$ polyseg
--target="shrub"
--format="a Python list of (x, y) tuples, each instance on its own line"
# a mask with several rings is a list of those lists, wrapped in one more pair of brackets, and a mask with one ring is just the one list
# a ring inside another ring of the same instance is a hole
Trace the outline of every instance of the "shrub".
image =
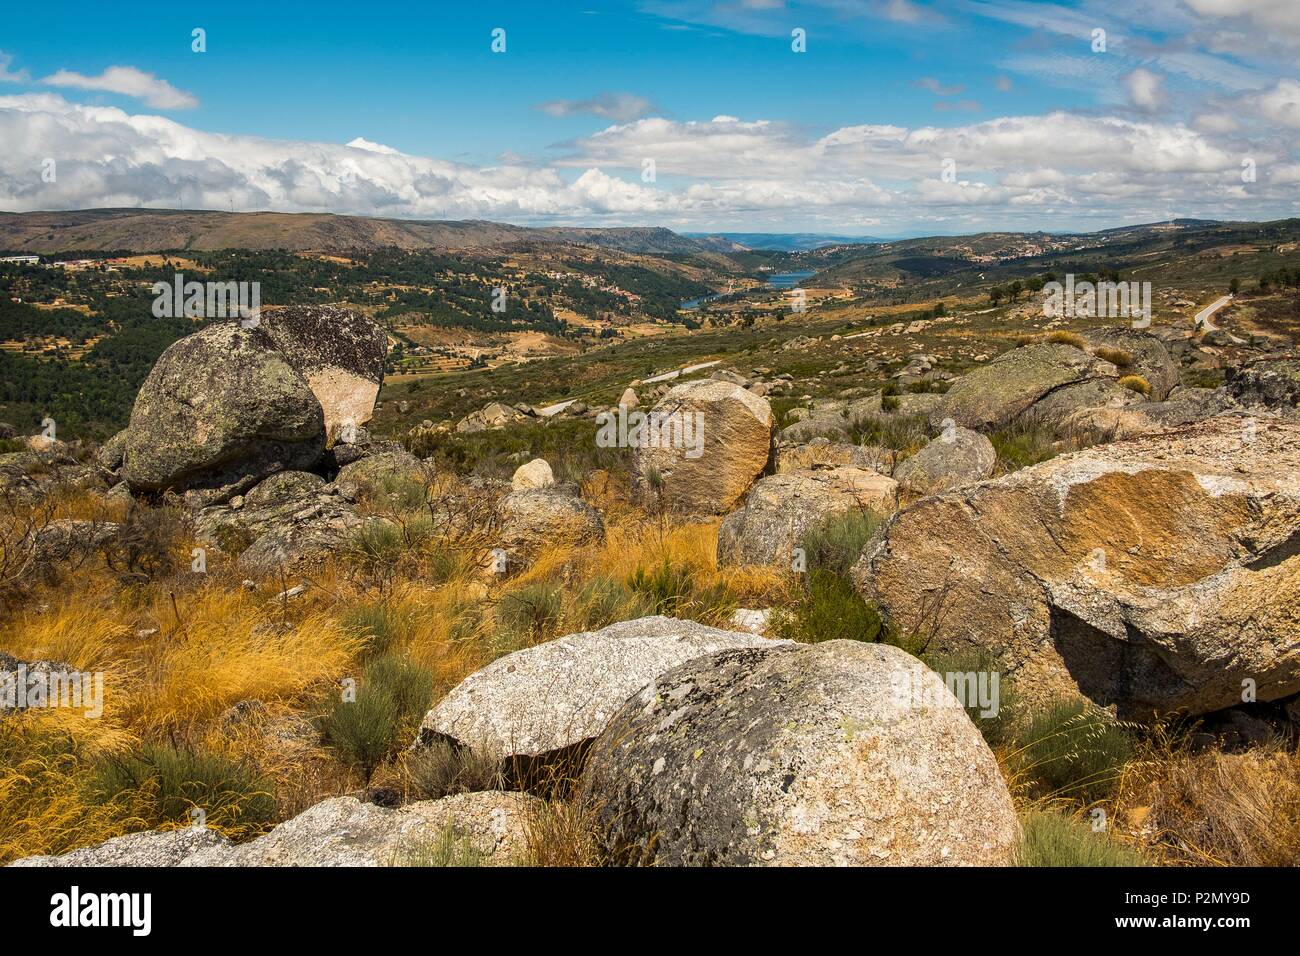
[(878, 642), (888, 637), (877, 609), (862, 598), (844, 577), (821, 568), (809, 571), (806, 591), (792, 608), (777, 608), (772, 616), (772, 627), (776, 636), (807, 643), (844, 639)]
[(276, 803), (270, 782), (262, 779), (248, 766), (215, 754), (173, 744), (147, 744), (138, 752), (104, 758), (92, 773), (88, 785), (88, 801), (101, 805), (115, 803), (148, 828), (193, 824), (192, 810), (203, 810), (205, 823), (235, 837), (254, 835), (276, 820)]
[(346, 613), (341, 620), (343, 631), (364, 640), (364, 653), (383, 654), (406, 642), (412, 633), (415, 613), (411, 607), (388, 601), (380, 601), (358, 605)]
[(697, 574), (689, 567), (672, 565), (667, 559), (650, 568), (637, 567), (627, 579), (627, 585), (632, 592), (644, 600), (647, 614), (661, 614), (690, 617), (706, 617), (714, 619), (725, 616), (730, 604), (724, 585), (717, 583), (701, 587), (697, 581)]
[(879, 526), (880, 520), (877, 515), (864, 509), (834, 515), (804, 533), (801, 544), (806, 554), (809, 568), (820, 568), (845, 576), (860, 557), (864, 548)]
[(1015, 348), (1021, 348), (1036, 344), (1040, 341), (1040, 337), (1032, 334), (1023, 334), (1016, 337), (1013, 344)]
[(558, 584), (545, 581), (526, 585), (502, 595), (495, 609), (495, 616), (501, 627), (534, 642), (544, 640), (553, 635), (560, 620), (563, 604), (563, 594)]
[(556, 800), (545, 803), (528, 813), (524, 823), (526, 846), (524, 863), (531, 866), (550, 867), (597, 867), (605, 865), (597, 833), (598, 824), (594, 807), (581, 801), (568, 802)]
[(1145, 396), (1149, 396), (1151, 392), (1151, 385), (1144, 377), (1135, 374), (1133, 375), (1127, 375), (1117, 380), (1120, 386), (1139, 393)]
[(1055, 434), (1050, 428), (1033, 421), (1021, 421), (990, 432), (988, 436), (997, 455), (997, 466), (1000, 471), (1008, 473), (1048, 460), (1059, 453), (1055, 443)]
[(642, 616), (646, 613), (644, 604), (639, 596), (622, 583), (603, 576), (597, 576), (584, 583), (573, 598), (574, 624), (579, 630), (596, 630), (618, 621)]
[(1106, 797), (1112, 792), (1122, 770), (1132, 754), (1132, 741), (1127, 728), (1083, 699), (1056, 702), (1032, 717), (1017, 739), (1013, 759), (1015, 770), (1026, 778), (1042, 796), (1076, 798), (1086, 804)]
[(361, 772), (368, 781), (378, 766), (413, 736), (417, 725), (429, 708), (433, 695), (432, 677), (428, 672), (394, 655), (383, 655), (367, 665), (357, 686), (354, 700), (346, 700), (339, 696), (331, 699), (321, 720), (322, 738), (333, 747), (343, 763)]
[(1132, 366), (1135, 360), (1132, 353), (1122, 349), (1106, 346), (1099, 346), (1093, 351), (1096, 357), (1122, 368)]
[(1087, 348), (1086, 340), (1078, 333), (1065, 330), (1058, 330), (1050, 333), (1046, 336), (1046, 342), (1054, 344), (1064, 344), (1072, 346), (1082, 350)]
[(1094, 833), (1090, 825), (1057, 812), (1036, 810), (1028, 813), (1022, 821), (1023, 837), (1017, 856), (1017, 864), (1026, 867), (1116, 867), (1143, 866), (1146, 862), (1139, 852), (1115, 841), (1103, 833)]
[(480, 750), (457, 746), (445, 740), (436, 739), (429, 742), (407, 757), (403, 769), (408, 798), (419, 800), (432, 800), (461, 793), (499, 789), (502, 785), (500, 761)]
[(866, 415), (851, 422), (849, 428), (850, 439), (854, 444), (879, 446), (897, 451), (914, 452), (925, 446), (929, 440), (928, 422), (925, 416), (900, 416)]

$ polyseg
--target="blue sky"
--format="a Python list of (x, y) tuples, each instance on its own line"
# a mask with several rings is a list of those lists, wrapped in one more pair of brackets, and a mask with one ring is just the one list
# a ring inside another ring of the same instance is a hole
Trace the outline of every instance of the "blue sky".
[[(219, 4), (153, 8), (63, 3), (56, 27), (43, 7), (14, 5), (0, 28), (0, 135), (11, 144), (0, 157), (0, 209), (13, 211), (114, 205), (327, 211), (416, 218), (485, 218), (524, 223), (659, 224), (686, 230), (812, 230), (875, 234), (1042, 228), (1094, 228), (1179, 215), (1252, 219), (1297, 214), (1300, 126), (1300, 4), (1290, 0), (1094, 0), (1062, 5), (1001, 0), (821, 0), (805, 3), (770, 0), (603, 2), (572, 3)], [(207, 52), (191, 51), (193, 28), (206, 30)], [(491, 52), (494, 28), (505, 29), (506, 52)], [(791, 50), (794, 29), (806, 31), (806, 53)]]

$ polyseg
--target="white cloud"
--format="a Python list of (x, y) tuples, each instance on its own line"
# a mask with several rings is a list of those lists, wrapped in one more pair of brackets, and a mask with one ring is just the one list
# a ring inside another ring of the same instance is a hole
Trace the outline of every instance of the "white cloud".
[(176, 89), (164, 80), (131, 66), (111, 66), (98, 76), (88, 76), (68, 70), (61, 70), (39, 82), (45, 85), (115, 93), (139, 99), (155, 109), (188, 109), (198, 107), (199, 101), (192, 94)]
[(1243, 97), (1244, 104), (1259, 115), (1271, 122), (1294, 129), (1300, 129), (1300, 81), (1292, 79), (1282, 79), (1272, 87), (1261, 92)]
[[(660, 223), (683, 227), (751, 223), (789, 229), (793, 223), (829, 226), (881, 217), (883, 210), (910, 225), (962, 209), (961, 216), (998, 217), (1005, 227), (1039, 228), (1049, 216), (1109, 216), (1107, 222), (1142, 219), (1142, 211), (1177, 204), (1199, 214), (1248, 217), (1244, 204), (1291, 195), (1287, 170), (1295, 156), (1276, 154), (1250, 195), (1234, 195), (1241, 155), (1206, 132), (1179, 125), (1057, 112), (1041, 116), (1005, 117), (957, 127), (850, 126), (813, 138), (786, 124), (724, 116), (698, 122), (650, 118), (614, 125), (568, 145), (566, 154), (549, 164), (506, 154), (494, 165), (477, 166), (412, 155), (360, 136), (343, 145), (205, 133), (160, 116), (71, 103), (54, 93), (0, 96), (0, 208), (14, 211), (122, 206), (333, 212), (411, 218), (481, 218), (519, 222)], [(47, 156), (57, 160), (57, 182), (43, 183), (40, 166)], [(643, 159), (655, 159), (658, 182), (641, 181)], [(944, 159), (955, 161), (957, 182), (944, 181)]]
[(1128, 75), (1124, 80), (1131, 103), (1139, 109), (1149, 112), (1156, 112), (1162, 108), (1166, 100), (1162, 77), (1143, 68), (1139, 68)]
[(1275, 36), (1280, 35), (1300, 42), (1300, 5), (1293, 0), (1185, 0), (1187, 6), (1197, 13), (1206, 17), (1240, 19), (1262, 34)]

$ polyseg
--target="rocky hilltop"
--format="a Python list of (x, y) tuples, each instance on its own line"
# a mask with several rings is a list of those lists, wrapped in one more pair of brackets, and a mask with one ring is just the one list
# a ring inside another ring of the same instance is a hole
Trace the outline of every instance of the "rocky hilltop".
[[(527, 861), (651, 865), (1000, 865), (1041, 862), (1046, 830), (1062, 826), (1077, 850), (1129, 862), (1163, 852), (1200, 763), (1241, 767), (1246, 780), (1292, 780), (1300, 705), (1300, 433), (1294, 360), (1275, 357), (1240, 366), (1217, 390), (1181, 385), (1178, 355), (1160, 335), (1120, 327), (1042, 338), (948, 378), (942, 391), (852, 390), (778, 417), (771, 400), (796, 386), (772, 372), (703, 367), (689, 381), (631, 382), (612, 408), (494, 403), (454, 423), (416, 425), (401, 443), (367, 432), (382, 383), (385, 335), (370, 319), (344, 309), (268, 309), (257, 319), (213, 324), (167, 348), (139, 392), (128, 428), (94, 452), (54, 442), (0, 458), (11, 515), (9, 534), (4, 675), (103, 670), (120, 697), (103, 718), (126, 747), (104, 765), (82, 729), (70, 761), (93, 780), (95, 827), (62, 835), (18, 865), (368, 865)], [(626, 450), (625, 472), (563, 473), (525, 448), (510, 478), (457, 470), (411, 451), (432, 435), (507, 436), (522, 423), (588, 423), (639, 410), (699, 430)], [(207, 790), (196, 778), (168, 797), (162, 762), (261, 776)], [(20, 638), (92, 610), (107, 615), (93, 644)], [(1003, 448), (1007, 428), (1055, 436), (1044, 461), (1009, 467)], [(1115, 831), (1095, 838), (1069, 819), (1091, 807), (1109, 807)], [(39, 705), (0, 715), (40, 739)], [(937, 362), (918, 353), (899, 376), (929, 381)], [(1148, 748), (1173, 732), (1182, 743), (1160, 756)], [(1129, 758), (1146, 746), (1141, 782)]]

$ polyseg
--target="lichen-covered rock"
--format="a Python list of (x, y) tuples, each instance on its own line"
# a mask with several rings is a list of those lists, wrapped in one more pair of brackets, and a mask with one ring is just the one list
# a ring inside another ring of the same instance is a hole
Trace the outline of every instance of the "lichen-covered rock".
[(466, 678), (425, 716), (419, 740), (447, 739), (501, 759), (519, 756), (532, 758), (564, 751), (587, 742), (601, 733), (625, 701), (657, 676), (686, 661), (724, 649), (765, 645), (774, 642), (749, 634), (716, 629), (691, 621), (657, 616), (617, 623), (596, 631), (572, 634), (504, 656)]
[(459, 433), (473, 433), (502, 427), (512, 422), (522, 418), (528, 417), (525, 413), (515, 408), (493, 401), (481, 409), (471, 413), (458, 422), (455, 429)]
[(263, 308), (259, 315), (260, 324), (292, 367), (302, 375), (322, 406), (328, 440), (332, 442), (346, 429), (363, 425), (371, 419), (376, 398), (383, 380), (384, 361), (387, 353), (387, 333), (370, 318), (357, 312), (332, 306), (308, 305)]
[(1300, 406), (1300, 360), (1292, 357), (1258, 359), (1239, 367), (1228, 366), (1225, 370), (1225, 384), (1229, 393), (1244, 404), (1255, 405), (1284, 410), (1293, 410)]
[(114, 838), (97, 845), (78, 849), (57, 856), (36, 856), (20, 859), (8, 865), (16, 867), (166, 867), (179, 865), (182, 861), (203, 850), (223, 852), (230, 848), (229, 841), (214, 830), (196, 827), (187, 827), (168, 831), (145, 831)]
[(284, 471), (268, 477), (257, 485), (244, 496), (244, 507), (257, 508), (289, 501), (300, 501), (320, 491), (325, 485), (324, 479), (314, 473), (298, 471)]
[(856, 510), (868, 511), (881, 516), (892, 513), (897, 507), (897, 485), (894, 480), (874, 472), (853, 468), (831, 469), (781, 473), (760, 479), (750, 491), (743, 506), (726, 517), (719, 528), (717, 544), (718, 564), (777, 564), (790, 568), (794, 549), (801, 546), (804, 533), (833, 516)]
[(895, 470), (895, 479), (904, 489), (915, 494), (930, 494), (988, 478), (992, 475), (997, 459), (996, 452), (988, 438), (977, 432), (954, 425), (946, 428), (923, 448), (899, 464)]
[(541, 803), (537, 798), (520, 793), (483, 791), (412, 803), (391, 810), (347, 795), (323, 801), (260, 837), (238, 846), (216, 847), (190, 855), (179, 864), (183, 866), (320, 866), (327, 867), (350, 866), (371, 867), (427, 863), (440, 838), (464, 839), (491, 865), (511, 865), (522, 856), (525, 846), (525, 816)]
[(625, 704), (591, 748), (579, 796), (596, 815), (610, 854), (619, 862), (673, 866), (800, 865), (1009, 865), (1020, 835), (1008, 789), (983, 738), (938, 676), (919, 661), (893, 646), (838, 640), (812, 645), (768, 645), (702, 657), (662, 675)]
[(1300, 424), (1274, 418), (1221, 416), (1180, 429), (1089, 448), (992, 480), (920, 500), (888, 521), (853, 572), (860, 591), (879, 606), (899, 632), (930, 634), (930, 648), (941, 652), (981, 646), (1002, 655), (1027, 703), (1079, 692), (1134, 719), (1171, 711), (1203, 713), (1240, 703), (1244, 681), (1252, 681), (1260, 701), (1281, 698), (1300, 690), (1300, 618), (1300, 554)]
[(496, 546), (504, 552), (511, 563), (529, 563), (545, 548), (571, 547), (603, 542), (605, 534), (604, 522), (599, 512), (579, 497), (553, 488), (514, 490), (497, 503), (497, 523)]
[(930, 413), (931, 424), (937, 428), (948, 418), (961, 427), (986, 430), (1009, 424), (1054, 390), (1100, 376), (1099, 361), (1080, 349), (1067, 344), (1038, 344), (1010, 350), (988, 364), (979, 366), (955, 380)]
[(551, 467), (544, 459), (536, 458), (520, 466), (514, 473), (512, 477), (512, 487), (515, 491), (546, 488), (555, 484), (555, 479)]
[(194, 827), (132, 834), (58, 856), (28, 857), (10, 865), (22, 867), (41, 866), (259, 867), (308, 866), (318, 867), (416, 865), (438, 864), (440, 852), (449, 849), (471, 852), (487, 865), (510, 865), (519, 861), (526, 850), (526, 816), (542, 805), (540, 800), (522, 793), (483, 791), (412, 803), (391, 810), (347, 796), (325, 800), (250, 842), (236, 845), (211, 830)]
[(216, 323), (167, 347), (138, 392), (125, 443), (124, 476), (133, 492), (196, 489), (215, 491), (225, 498), (241, 493), (270, 474), (287, 469), (306, 470), (320, 458), (325, 442), (323, 409), (302, 375), (293, 368), (262, 329), (243, 329), (237, 322)]
[(666, 423), (657, 428), (654, 441), (644, 435), (634, 454), (634, 471), (640, 492), (659, 501), (671, 512), (689, 515), (723, 514), (730, 510), (767, 467), (772, 456), (775, 421), (768, 401), (733, 383), (709, 380), (675, 385), (651, 410), (651, 421)]
[(1086, 334), (1087, 341), (1094, 351), (1105, 348), (1121, 350), (1131, 356), (1132, 363), (1117, 368), (1119, 375), (1136, 374), (1142, 376), (1151, 387), (1150, 400), (1156, 402), (1164, 401), (1173, 389), (1179, 385), (1180, 377), (1178, 367), (1164, 342), (1149, 332), (1121, 326), (1089, 330)]

